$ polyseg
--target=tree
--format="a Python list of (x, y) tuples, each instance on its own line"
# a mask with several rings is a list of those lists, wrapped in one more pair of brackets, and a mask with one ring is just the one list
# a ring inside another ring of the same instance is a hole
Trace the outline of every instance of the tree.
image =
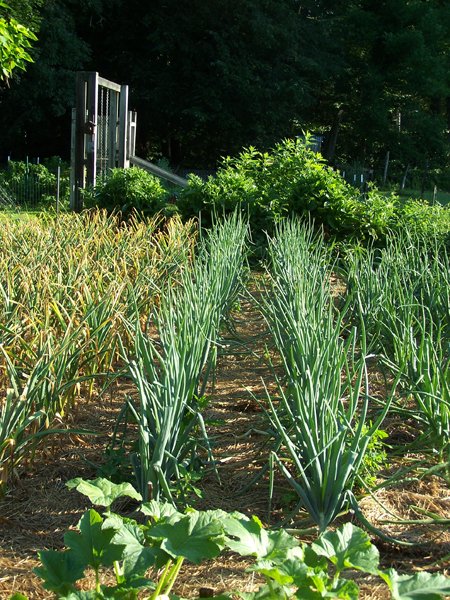
[(103, 13), (101, 28), (92, 37), (92, 45), (97, 67), (107, 77), (131, 84), (131, 104), (139, 113), (139, 140), (144, 144), (154, 139), (163, 141), (160, 150), (176, 162), (181, 160), (192, 165), (214, 163), (221, 155), (235, 152), (245, 145), (269, 146), (284, 136), (292, 134), (295, 117), (306, 114), (314, 105), (314, 91), (310, 81), (316, 77), (319, 82), (322, 76), (306, 45), (305, 21), (299, 13), (297, 2), (290, 0), (209, 0), (156, 0), (149, 5), (137, 0), (123, 0)]
[(28, 51), (31, 46), (31, 42), (37, 40), (36, 36), (30, 29), (19, 22), (13, 17), (7, 14), (11, 11), (10, 7), (0, 0), (0, 80), (7, 83), (12, 74), (15, 69), (25, 70), (27, 64), (34, 61)]
[(322, 98), (320, 121), (332, 123), (340, 110), (342, 116), (337, 145), (338, 157), (345, 162), (356, 160), (379, 169), (387, 150), (403, 169), (409, 164), (422, 165), (428, 161), (444, 164), (448, 150), (446, 98), (450, 96), (450, 56), (449, 52), (450, 8), (448, 4), (439, 0), (353, 0), (333, 9), (332, 35), (338, 44), (343, 66)]
[(16, 156), (48, 156), (58, 154), (68, 159), (70, 150), (70, 127), (71, 109), (75, 101), (75, 72), (83, 68), (90, 56), (88, 46), (76, 33), (75, 6), (69, 6), (65, 0), (46, 0), (41, 10), (41, 21), (38, 41), (33, 49), (34, 62), (20, 77), (10, 89), (3, 90), (1, 100), (0, 123), (0, 155), (12, 154)]
[(40, 144), (40, 152), (68, 154), (70, 109), (74, 102), (75, 70), (97, 70), (106, 78), (130, 85), (130, 108), (138, 110), (138, 149), (143, 157), (167, 156), (173, 163), (199, 167), (214, 166), (220, 156), (237, 153), (243, 146), (271, 147), (284, 137), (301, 134), (303, 129), (328, 135), (326, 150), (330, 161), (347, 163), (355, 160), (382, 171), (382, 162), (389, 149), (393, 165), (444, 164), (449, 148), (446, 131), (450, 128), (450, 3), (440, 0), (234, 0), (154, 0), (151, 4), (137, 0), (44, 0), (8, 0), (14, 11), (9, 15), (33, 29), (36, 25), (36, 8), (41, 5), (42, 25), (32, 55), (35, 61), (10, 90), (1, 90), (0, 151), (26, 145)]

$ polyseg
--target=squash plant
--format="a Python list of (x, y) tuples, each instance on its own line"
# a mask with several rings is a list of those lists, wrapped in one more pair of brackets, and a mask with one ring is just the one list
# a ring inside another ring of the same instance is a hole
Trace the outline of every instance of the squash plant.
[[(139, 510), (147, 519), (144, 523), (112, 512), (111, 506), (116, 499), (127, 496), (139, 501), (141, 495), (129, 484), (115, 484), (101, 478), (89, 482), (79, 478), (70, 481), (67, 485), (88, 496), (93, 503), (104, 508), (103, 515), (92, 508), (81, 517), (76, 530), (67, 532), (64, 537), (67, 549), (62, 551), (46, 550), (39, 553), (42, 565), (34, 570), (43, 581), (43, 586), (61, 600), (97, 600), (110, 599), (181, 600), (172, 590), (184, 561), (198, 564), (204, 560), (216, 558), (224, 549), (256, 559), (249, 570), (260, 574), (266, 582), (255, 592), (225, 592), (215, 596), (216, 600), (231, 600), (236, 597), (245, 600), (273, 600), (335, 598), (351, 600), (358, 598), (359, 590), (356, 582), (341, 575), (346, 571), (357, 571), (381, 577), (388, 585), (395, 600), (412, 600), (416, 598), (437, 598), (450, 593), (450, 579), (442, 575), (422, 572), (412, 575), (400, 575), (392, 569), (383, 572), (379, 567), (379, 553), (365, 532), (348, 522), (335, 531), (326, 531), (311, 545), (304, 544), (283, 530), (266, 530), (257, 517), (249, 518), (239, 513), (227, 513), (221, 510), (201, 511), (189, 509), (182, 513), (169, 503), (152, 501), (140, 505)], [(76, 587), (89, 566), (96, 574), (95, 590), (81, 591)], [(99, 570), (112, 569), (115, 577), (114, 585), (102, 585)], [(24, 595), (17, 593), (10, 600), (27, 600)]]

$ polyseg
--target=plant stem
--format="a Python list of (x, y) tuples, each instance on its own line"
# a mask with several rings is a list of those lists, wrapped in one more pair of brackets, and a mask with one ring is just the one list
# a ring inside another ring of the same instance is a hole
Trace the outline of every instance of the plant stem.
[(164, 571), (160, 578), (156, 589), (150, 598), (150, 600), (155, 600), (160, 594), (168, 577), (172, 563), (172, 559), (169, 559), (165, 566)]
[(120, 562), (118, 561), (114, 561), (113, 566), (117, 584), (124, 583), (125, 579), (123, 575), (123, 571), (121, 567), (120, 566)]
[(98, 568), (96, 569), (95, 569), (96, 587), (96, 591), (99, 595), (101, 592), (100, 581), (99, 572)]
[(171, 571), (168, 578), (168, 585), (166, 589), (164, 590), (167, 595), (169, 595), (172, 588), (178, 575), (182, 565), (184, 561), (184, 557), (180, 556)]

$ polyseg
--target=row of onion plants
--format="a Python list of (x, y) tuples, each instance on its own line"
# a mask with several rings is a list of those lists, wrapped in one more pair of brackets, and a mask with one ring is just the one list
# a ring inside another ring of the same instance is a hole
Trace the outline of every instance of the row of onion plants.
[(141, 320), (146, 320), (167, 281), (173, 281), (191, 262), (195, 239), (194, 223), (183, 224), (177, 218), (165, 224), (157, 218), (144, 221), (134, 220), (124, 224), (116, 217), (99, 212), (78, 215), (62, 215), (57, 219), (32, 219), (25, 221), (4, 221), (0, 234), (0, 389), (6, 390), (0, 397), (0, 480), (5, 484), (14, 469), (55, 422), (64, 423), (77, 404), (83, 387), (83, 398), (92, 394), (94, 382), (108, 377), (114, 370), (119, 358), (119, 341), (128, 349), (134, 344), (134, 336), (130, 334), (129, 324), (138, 309)]
[(203, 442), (203, 446), (211, 455), (201, 410), (205, 407), (204, 396), (209, 377), (214, 367), (221, 328), (241, 286), (246, 247), (247, 223), (235, 216), (218, 225), (200, 242), (195, 259), (190, 268), (182, 271), (176, 276), (176, 285), (169, 279), (162, 291), (159, 304), (153, 308), (143, 332), (140, 323), (136, 323), (134, 352), (128, 360), (129, 373), (138, 390), (139, 402), (129, 398), (128, 403), (138, 425), (138, 450), (132, 459), (138, 488), (144, 499), (165, 499), (175, 503), (173, 489), (186, 473), (193, 469), (198, 458), (198, 444)]
[(389, 390), (383, 409), (374, 413), (371, 408), (367, 363), (366, 333), (362, 319), (350, 327), (345, 324), (352, 298), (343, 304), (332, 294), (331, 283), (334, 268), (329, 248), (321, 235), (313, 234), (313, 228), (298, 221), (287, 221), (280, 226), (274, 238), (269, 241), (268, 284), (261, 307), (281, 359), (282, 373), (278, 378), (278, 394), (268, 394), (267, 415), (277, 438), (272, 456), (300, 499), (300, 503), (322, 532), (346, 506), (357, 503), (352, 491), (360, 470), (369, 441), (382, 422), (389, 408), (393, 393)]
[(370, 347), (394, 376), (400, 376), (403, 394), (393, 407), (411, 427), (412, 447), (433, 454), (448, 474), (450, 457), (450, 267), (447, 247), (441, 242), (431, 239), (426, 240), (405, 234), (391, 238), (384, 249), (372, 249), (362, 255), (349, 257), (346, 268), (346, 276), (349, 289), (353, 291), (353, 313), (356, 319), (362, 317), (365, 321)]

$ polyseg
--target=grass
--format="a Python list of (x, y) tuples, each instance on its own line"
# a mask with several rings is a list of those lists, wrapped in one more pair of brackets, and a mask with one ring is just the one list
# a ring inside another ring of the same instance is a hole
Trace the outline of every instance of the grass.
[(431, 205), (435, 201), (440, 204), (444, 206), (448, 205), (450, 202), (450, 192), (446, 192), (438, 189), (435, 198), (433, 190), (425, 190), (423, 194), (421, 191), (416, 189), (410, 189), (406, 188), (398, 192), (400, 197), (405, 198), (423, 199), (428, 201)]
[(35, 209), (0, 209), (0, 220), (27, 220), (39, 217), (42, 211)]

